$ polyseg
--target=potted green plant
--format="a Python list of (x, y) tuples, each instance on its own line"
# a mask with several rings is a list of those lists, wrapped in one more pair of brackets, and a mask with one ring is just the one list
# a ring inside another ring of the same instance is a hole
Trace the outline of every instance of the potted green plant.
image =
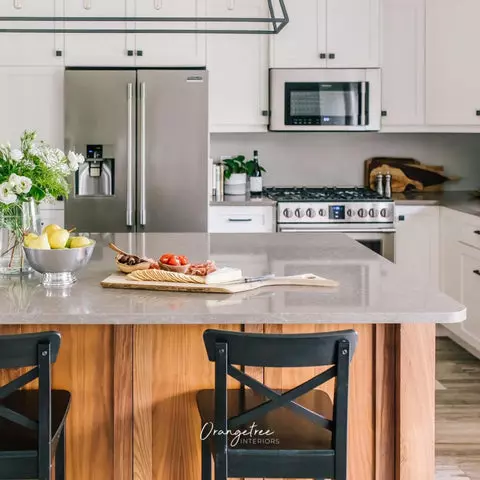
[(240, 155), (238, 156), (223, 160), (223, 163), (225, 167), (224, 173), (225, 177), (225, 195), (245, 195), (247, 187), (247, 179), (248, 167), (244, 155)]

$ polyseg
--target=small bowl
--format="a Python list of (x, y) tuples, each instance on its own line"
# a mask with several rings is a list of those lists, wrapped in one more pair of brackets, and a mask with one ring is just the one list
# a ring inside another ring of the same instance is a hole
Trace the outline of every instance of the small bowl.
[(77, 281), (75, 273), (87, 265), (90, 260), (94, 250), (96, 242), (92, 240), (91, 244), (85, 247), (80, 248), (43, 250), (39, 249), (33, 249), (23, 246), (26, 258), (30, 266), (36, 271), (42, 274), (42, 284), (46, 286), (61, 287), (71, 285)]

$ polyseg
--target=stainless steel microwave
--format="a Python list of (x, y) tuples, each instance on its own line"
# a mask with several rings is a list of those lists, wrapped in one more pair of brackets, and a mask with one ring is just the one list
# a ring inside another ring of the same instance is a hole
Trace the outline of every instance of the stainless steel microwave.
[(380, 69), (270, 69), (270, 130), (275, 131), (374, 131), (380, 129), (381, 111), (381, 74)]

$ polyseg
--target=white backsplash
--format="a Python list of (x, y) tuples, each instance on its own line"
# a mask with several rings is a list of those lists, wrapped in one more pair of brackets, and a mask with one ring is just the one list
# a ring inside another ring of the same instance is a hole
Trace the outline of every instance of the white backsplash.
[(362, 133), (253, 133), (249, 134), (211, 134), (211, 156), (216, 160), (222, 155), (234, 155), (243, 154), (250, 159), (254, 149), (259, 150), (260, 162), (267, 170), (264, 179), (265, 186), (298, 185), (312, 186), (319, 185), (363, 185), (364, 160), (376, 156), (414, 158), (426, 164), (444, 165), (446, 174), (463, 177), (459, 182), (447, 182), (445, 189), (452, 190), (467, 190), (480, 188), (480, 134), (396, 134)]

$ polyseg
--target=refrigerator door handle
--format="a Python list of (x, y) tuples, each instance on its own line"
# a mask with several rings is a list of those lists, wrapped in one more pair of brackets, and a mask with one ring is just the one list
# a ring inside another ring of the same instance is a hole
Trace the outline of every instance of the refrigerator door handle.
[(126, 224), (128, 227), (132, 227), (134, 222), (133, 219), (133, 83), (128, 83), (127, 93), (128, 101), (127, 113), (128, 117), (127, 124), (128, 122), (127, 131), (127, 196), (126, 219)]
[(140, 99), (141, 109), (140, 114), (141, 118), (140, 120), (141, 124), (140, 139), (140, 225), (145, 226), (147, 221), (146, 216), (146, 83), (142, 82), (140, 85)]

